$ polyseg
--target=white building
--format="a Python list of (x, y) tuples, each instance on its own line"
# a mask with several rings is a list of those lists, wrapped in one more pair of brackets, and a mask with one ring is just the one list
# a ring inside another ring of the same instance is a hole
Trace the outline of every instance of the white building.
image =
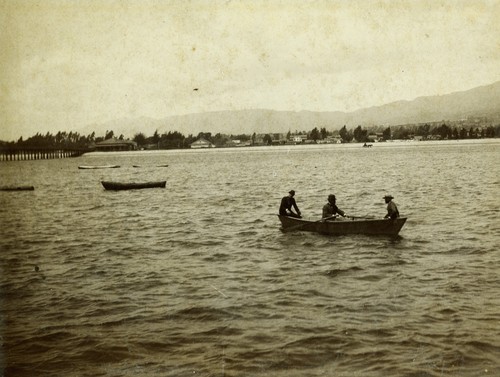
[(190, 148), (194, 149), (205, 148), (214, 148), (215, 146), (214, 144), (205, 139), (201, 138), (195, 141), (196, 142), (191, 143)]

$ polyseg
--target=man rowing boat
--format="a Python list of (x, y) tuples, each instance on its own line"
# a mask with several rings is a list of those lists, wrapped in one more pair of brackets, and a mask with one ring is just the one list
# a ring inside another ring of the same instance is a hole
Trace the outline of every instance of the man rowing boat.
[(328, 201), (323, 207), (322, 213), (322, 217), (323, 219), (328, 218), (330, 218), (338, 214), (344, 217), (346, 217), (347, 216), (345, 212), (338, 208), (336, 204), (336, 199), (335, 195), (331, 194), (329, 195), (328, 196)]
[(394, 196), (389, 195), (385, 195), (387, 196), (384, 196), (385, 203), (387, 203), (387, 213), (385, 217), (383, 218), (386, 218), (395, 219), (399, 217), (399, 212), (396, 204), (392, 201), (393, 197)]
[[(301, 213), (298, 207), (294, 198), (295, 192), (296, 191), (292, 190), (290, 192), (289, 190), (289, 195), (282, 198), (279, 210), (279, 215), (294, 217), (301, 218)], [(295, 209), (296, 213), (292, 212), (292, 207)]]

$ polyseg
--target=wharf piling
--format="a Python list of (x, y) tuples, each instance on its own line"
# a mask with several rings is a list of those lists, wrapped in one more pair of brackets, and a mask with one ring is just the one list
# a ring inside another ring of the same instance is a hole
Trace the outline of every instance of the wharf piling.
[(65, 158), (78, 157), (89, 151), (86, 149), (62, 148), (15, 148), (9, 147), (11, 148), (0, 148), (0, 161), (11, 161), (34, 160), (52, 159)]

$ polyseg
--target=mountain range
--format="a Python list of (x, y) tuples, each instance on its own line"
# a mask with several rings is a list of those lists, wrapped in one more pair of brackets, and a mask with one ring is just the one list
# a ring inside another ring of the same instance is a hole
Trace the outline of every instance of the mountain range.
[(358, 126), (367, 127), (376, 125), (387, 126), (458, 120), (476, 116), (500, 119), (500, 81), (489, 85), (444, 95), (419, 97), (410, 101), (398, 101), (379, 106), (360, 109), (352, 112), (324, 112), (302, 111), (297, 112), (260, 109), (229, 111), (218, 111), (174, 116), (158, 119), (143, 117), (131, 119), (121, 119), (99, 124), (91, 124), (78, 132), (85, 135), (95, 132), (97, 136), (103, 135), (105, 131), (112, 130), (116, 136), (121, 134), (128, 139), (140, 132), (147, 136), (152, 136), (156, 130), (160, 134), (177, 131), (185, 135), (196, 135), (200, 132), (231, 134), (274, 133), (285, 133), (289, 131), (309, 131), (316, 127), (320, 128), (324, 127), (329, 131), (339, 129), (345, 125), (349, 130)]

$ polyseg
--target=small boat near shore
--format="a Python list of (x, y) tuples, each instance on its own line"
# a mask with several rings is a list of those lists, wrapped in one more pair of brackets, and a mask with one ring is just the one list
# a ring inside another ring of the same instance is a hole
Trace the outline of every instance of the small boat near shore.
[(0, 186), (0, 191), (32, 191), (34, 190), (34, 186)]
[(118, 168), (121, 166), (119, 165), (82, 165), (78, 166), (78, 169), (101, 169), (114, 168)]
[(107, 190), (132, 190), (136, 189), (159, 188), (165, 188), (166, 184), (166, 181), (141, 182), (123, 182), (105, 181), (101, 181), (103, 187)]
[[(132, 167), (137, 168), (141, 168), (144, 166), (140, 165), (132, 165)], [(158, 165), (155, 167), (166, 167), (170, 166), (167, 164), (163, 164), (165, 165)]]
[(383, 235), (396, 236), (404, 225), (408, 218), (401, 217), (393, 220), (389, 219), (351, 218), (351, 220), (337, 219), (330, 221), (314, 221), (279, 215), (278, 216), (282, 225), (282, 231), (290, 231), (297, 230), (315, 232), (323, 234), (336, 235), (356, 234), (375, 235)]

